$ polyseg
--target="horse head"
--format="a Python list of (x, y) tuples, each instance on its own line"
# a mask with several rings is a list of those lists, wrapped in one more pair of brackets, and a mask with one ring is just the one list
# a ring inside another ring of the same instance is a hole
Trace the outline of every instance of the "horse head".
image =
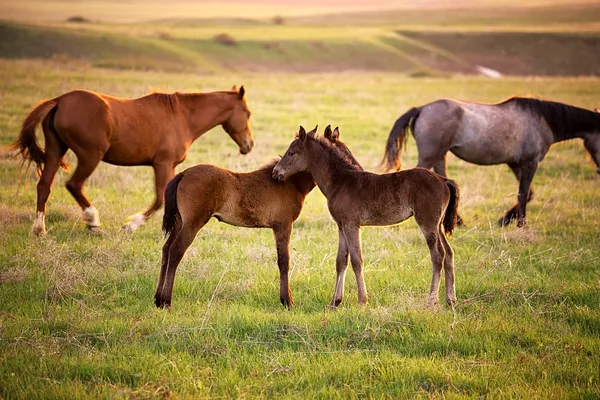
[(221, 124), (223, 128), (235, 142), (239, 147), (240, 154), (246, 154), (250, 152), (254, 145), (253, 135), (250, 126), (250, 122), (251, 112), (248, 106), (245, 94), (245, 90), (242, 85), (238, 91), (235, 85), (232, 89), (235, 95), (235, 99), (233, 103), (232, 112), (230, 116), (226, 121)]
[(307, 171), (309, 166), (309, 157), (307, 153), (305, 145), (308, 137), (315, 138), (318, 126), (315, 126), (315, 128), (307, 133), (304, 128), (300, 126), (296, 139), (292, 142), (284, 155), (274, 168), (272, 174), (273, 178), (280, 181), (285, 181), (288, 177), (300, 172)]

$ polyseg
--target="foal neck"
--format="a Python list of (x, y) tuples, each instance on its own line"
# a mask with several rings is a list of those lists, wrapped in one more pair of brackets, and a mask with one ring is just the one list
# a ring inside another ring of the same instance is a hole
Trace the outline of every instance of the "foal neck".
[(191, 141), (196, 139), (209, 130), (223, 123), (230, 118), (233, 107), (237, 95), (235, 92), (219, 91), (221, 92), (199, 93), (186, 93), (184, 94), (178, 93), (178, 98), (183, 106), (187, 121)]
[(339, 184), (344, 181), (347, 174), (358, 169), (335, 148), (317, 139), (312, 139), (307, 144), (310, 156), (309, 163), (309, 171), (317, 185), (327, 198)]

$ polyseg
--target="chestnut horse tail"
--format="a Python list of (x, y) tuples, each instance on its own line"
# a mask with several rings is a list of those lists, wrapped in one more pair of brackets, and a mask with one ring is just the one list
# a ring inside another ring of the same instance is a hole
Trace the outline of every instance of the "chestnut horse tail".
[(458, 186), (455, 181), (451, 180), (452, 179), (443, 178), (445, 183), (450, 191), (450, 199), (443, 220), (443, 224), (446, 235), (450, 236), (457, 224), (458, 220), (458, 208), (460, 200), (460, 191)]
[(387, 170), (395, 169), (396, 171), (400, 170), (401, 164), (400, 157), (403, 146), (406, 147), (408, 136), (407, 134), (409, 129), (413, 130), (414, 135), (414, 124), (420, 113), (421, 108), (413, 107), (397, 119), (390, 133), (387, 141), (384, 159), (382, 162)]
[[(39, 123), (50, 115), (50, 118), (53, 118), (57, 104), (56, 99), (43, 101), (35, 107), (27, 116), (23, 122), (21, 131), (17, 140), (14, 144), (15, 149), (22, 155), (24, 160), (29, 160), (36, 163), (38, 174), (41, 174), (42, 168), (45, 161), (45, 151), (40, 147), (36, 137), (36, 128)], [(64, 170), (68, 171), (68, 165), (65, 161), (61, 160), (60, 165)], [(57, 134), (52, 125), (52, 121), (50, 121), (50, 128), (54, 134)]]
[(165, 204), (162, 229), (166, 236), (170, 236), (175, 230), (177, 219), (180, 215), (177, 204), (177, 188), (184, 175), (183, 172), (176, 175), (167, 185), (165, 191)]

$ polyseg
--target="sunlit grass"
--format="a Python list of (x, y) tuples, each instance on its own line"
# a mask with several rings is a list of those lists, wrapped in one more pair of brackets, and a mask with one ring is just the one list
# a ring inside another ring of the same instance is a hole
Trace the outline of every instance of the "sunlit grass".
[[(429, 308), (424, 301), (431, 275), (428, 250), (413, 220), (398, 227), (362, 229), (366, 283), (372, 300), (365, 310), (357, 308), (355, 279), (349, 269), (345, 299), (337, 313), (324, 310), (333, 292), (337, 232), (321, 192), (313, 190), (292, 235), (292, 288), (296, 306), (290, 313), (279, 304), (276, 259), (272, 231), (234, 228), (213, 220), (201, 231), (178, 269), (172, 312), (155, 309), (152, 299), (158, 275), (162, 238), (159, 214), (131, 236), (120, 230), (125, 217), (147, 206), (152, 198), (152, 172), (148, 167), (125, 168), (101, 164), (87, 183), (86, 192), (100, 212), (105, 232), (100, 238), (86, 232), (77, 206), (64, 187), (68, 174), (59, 172), (48, 206), (48, 235), (38, 239), (29, 235), (35, 209), (35, 174), (21, 172), (17, 160), (0, 159), (0, 387), (0, 397), (18, 398), (177, 397), (428, 397), (592, 397), (600, 395), (597, 355), (600, 351), (600, 331), (598, 285), (600, 281), (600, 204), (597, 198), (597, 175), (579, 140), (552, 147), (534, 179), (536, 197), (529, 207), (529, 229), (498, 228), (494, 221), (516, 200), (517, 184), (507, 166), (477, 167), (449, 156), (449, 172), (462, 188), (461, 212), (468, 226), (457, 230), (450, 242), (456, 252), (456, 317), (447, 307)], [(198, 163), (211, 163), (239, 171), (257, 168), (285, 150), (298, 126), (339, 125), (343, 139), (366, 169), (374, 170), (381, 159), (386, 138), (393, 121), (409, 107), (443, 97), (495, 102), (513, 94), (533, 94), (589, 108), (597, 105), (599, 79), (507, 79), (496, 81), (480, 78), (410, 79), (397, 74), (375, 73), (303, 74), (230, 72), (218, 75), (176, 74), (98, 69), (56, 62), (0, 61), (0, 102), (0, 144), (7, 145), (17, 136), (22, 118), (36, 102), (79, 87), (131, 98), (149, 92), (149, 85), (162, 90), (219, 90), (244, 83), (252, 110), (257, 147), (247, 156), (238, 155), (235, 145), (219, 127), (194, 142), (180, 170)], [(416, 163), (417, 150), (411, 138), (402, 161), (407, 168)]]

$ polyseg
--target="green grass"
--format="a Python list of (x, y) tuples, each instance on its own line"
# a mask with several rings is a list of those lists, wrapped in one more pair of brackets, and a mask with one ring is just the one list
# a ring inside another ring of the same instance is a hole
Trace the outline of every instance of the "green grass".
[[(105, 232), (100, 238), (89, 234), (81, 222), (79, 209), (64, 187), (68, 174), (59, 172), (48, 206), (48, 235), (40, 239), (29, 235), (35, 212), (35, 173), (22, 171), (17, 160), (0, 159), (0, 398), (302, 397), (306, 398), (457, 397), (590, 398), (600, 397), (600, 329), (598, 285), (600, 281), (600, 216), (595, 169), (579, 140), (552, 147), (535, 176), (536, 198), (528, 207), (530, 226), (525, 230), (498, 228), (494, 222), (516, 199), (517, 184), (506, 166), (478, 167), (449, 156), (449, 173), (462, 188), (461, 212), (468, 226), (457, 230), (450, 242), (456, 252), (456, 316), (445, 306), (430, 308), (424, 303), (431, 275), (428, 250), (413, 220), (396, 227), (362, 229), (366, 282), (371, 299), (365, 310), (357, 306), (355, 279), (350, 270), (343, 304), (336, 313), (324, 310), (333, 292), (337, 233), (319, 190), (311, 192), (292, 236), (292, 288), (296, 306), (290, 313), (279, 304), (274, 240), (271, 231), (237, 228), (212, 221), (199, 233), (178, 270), (172, 312), (154, 309), (153, 300), (163, 238), (159, 228), (161, 212), (131, 236), (120, 229), (125, 217), (147, 206), (152, 199), (151, 169), (100, 165), (87, 184), (86, 191), (100, 213)], [(211, 163), (239, 171), (251, 170), (284, 152), (298, 126), (339, 125), (342, 137), (366, 169), (373, 170), (381, 159), (385, 141), (394, 120), (409, 107), (443, 97), (495, 102), (513, 94), (532, 94), (589, 108), (597, 105), (600, 79), (515, 78), (498, 81), (470, 77), (410, 79), (396, 74), (349, 72), (334, 74), (315, 74), (231, 72), (209, 75), (107, 70), (50, 61), (1, 61), (0, 69), (0, 144), (7, 145), (15, 139), (24, 116), (36, 102), (79, 87), (131, 98), (146, 93), (150, 85), (163, 90), (217, 90), (244, 83), (253, 113), (256, 148), (247, 156), (238, 155), (236, 146), (219, 127), (194, 143), (180, 171), (197, 163)], [(406, 167), (416, 164), (416, 149), (412, 138), (402, 159)]]

